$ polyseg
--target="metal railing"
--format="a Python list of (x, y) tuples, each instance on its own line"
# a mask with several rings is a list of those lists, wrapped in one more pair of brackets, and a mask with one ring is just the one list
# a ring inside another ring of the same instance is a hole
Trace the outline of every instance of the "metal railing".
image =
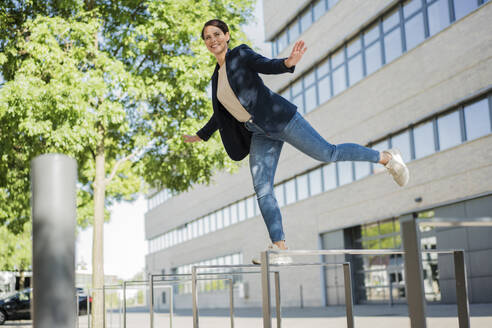
[[(165, 279), (166, 285), (170, 285), (171, 289), (170, 298), (170, 328), (172, 328), (173, 295), (173, 286), (171, 285), (181, 284), (185, 282), (192, 282), (191, 274), (149, 274), (150, 280), (149, 295), (150, 303), (149, 301), (150, 309), (150, 327), (153, 328), (154, 326), (154, 291), (155, 277), (174, 278), (179, 278), (181, 279), (168, 281)], [(231, 278), (214, 277), (216, 278), (200, 278), (196, 280), (227, 280), (229, 283), (231, 296), (232, 295), (233, 283)], [(233, 322), (233, 302), (230, 300), (231, 322)], [(223, 273), (208, 273), (202, 275), (226, 275)]]
[[(264, 328), (271, 328), (270, 295), (270, 289), (269, 273), (270, 269), (269, 258), (270, 254), (278, 254), (298, 256), (307, 255), (384, 255), (399, 254), (404, 256), (405, 283), (411, 328), (426, 328), (426, 304), (423, 283), (421, 253), (453, 254), (459, 328), (470, 328), (469, 302), (467, 291), (466, 267), (464, 259), (464, 250), (421, 250), (418, 226), (420, 224), (428, 226), (492, 226), (492, 218), (481, 218), (476, 220), (438, 219), (416, 219), (415, 215), (409, 215), (400, 220), (403, 243), (403, 250), (397, 249), (366, 250), (356, 249), (333, 250), (279, 251), (270, 250), (261, 252), (263, 324)], [(347, 318), (347, 327), (354, 328), (353, 318)], [(353, 296), (348, 294), (348, 285), (346, 282), (345, 293), (350, 303)]]
[[(193, 324), (193, 328), (199, 328), (198, 297), (196, 285), (197, 276), (200, 275), (196, 270), (205, 269), (219, 269), (250, 268), (258, 268), (258, 265), (252, 265), (245, 264), (241, 265), (212, 265), (192, 266), (192, 288)], [(318, 266), (320, 265), (325, 266), (342, 265), (344, 268), (344, 275), (346, 284), (346, 288), (352, 296), (350, 273), (350, 263), (346, 262), (342, 263), (295, 263), (287, 265), (277, 265), (283, 267), (288, 266), (293, 267)], [(280, 286), (280, 276), (278, 271), (273, 271), (269, 270), (268, 276), (272, 273), (274, 273), (275, 285), (276, 315), (277, 323), (277, 327), (281, 328), (281, 309)], [(353, 319), (352, 311), (353, 307), (352, 301), (346, 303), (347, 320)], [(237, 275), (242, 274), (260, 274), (263, 276), (263, 270), (259, 271), (238, 271), (228, 273)], [(231, 328), (235, 327), (234, 326), (231, 313)], [(211, 273), (203, 273), (203, 275), (207, 275)], [(349, 300), (353, 300), (351, 296)]]
[[(393, 255), (397, 254), (404, 255), (404, 251), (396, 249), (362, 250), (360, 249), (339, 249), (335, 250), (297, 250), (293, 251), (285, 250), (268, 250), (261, 253), (262, 289), (263, 328), (272, 328), (271, 320), (270, 297), (270, 285), (269, 274), (271, 265), (269, 261), (270, 254), (278, 254), (294, 256), (327, 255)], [(353, 307), (350, 266), (349, 263), (344, 263), (344, 271), (345, 291), (346, 305), (347, 327), (354, 328)], [(465, 262), (461, 261), (462, 255), (455, 258), (455, 268), (457, 283), (457, 290), (459, 290), (460, 297), (467, 297), (465, 276), (461, 274), (465, 269)], [(423, 250), (422, 253), (454, 254), (458, 253), (463, 254), (463, 250)], [(468, 309), (464, 307), (462, 303), (458, 303), (458, 311), (459, 315), (468, 316)], [(294, 264), (276, 265), (274, 266), (288, 267), (297, 266)], [(318, 263), (318, 265), (324, 265), (328, 263)], [(408, 280), (406, 275), (406, 281)]]

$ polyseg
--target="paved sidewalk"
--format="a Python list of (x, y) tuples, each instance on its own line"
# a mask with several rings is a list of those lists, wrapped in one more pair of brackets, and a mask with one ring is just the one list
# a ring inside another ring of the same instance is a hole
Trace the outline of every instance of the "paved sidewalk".
[[(282, 313), (282, 328), (305, 328), (346, 327), (344, 307), (329, 307), (325, 308), (283, 308)], [(400, 328), (410, 328), (410, 323), (406, 305), (386, 306), (364, 305), (356, 305), (354, 309), (355, 317), (355, 327)], [(458, 328), (455, 305), (428, 305), (427, 310), (427, 318), (428, 328)], [(229, 309), (200, 310), (200, 328), (211, 328), (230, 327)], [(261, 308), (235, 309), (234, 328), (245, 328), (262, 327)], [(492, 328), (492, 304), (474, 304), (470, 306), (472, 328)], [(129, 312), (127, 316), (127, 328), (135, 328), (150, 327), (149, 312)], [(173, 328), (192, 328), (192, 315), (190, 310), (178, 310), (175, 314), (173, 322)], [(106, 320), (106, 328), (122, 328), (122, 316), (118, 313), (112, 313), (108, 312)], [(155, 327), (169, 327), (169, 313), (155, 313)], [(4, 327), (31, 328), (31, 322), (26, 321), (20, 322), (11, 321), (6, 323)], [(87, 328), (87, 316), (80, 316), (79, 328)], [(272, 325), (276, 328), (276, 320), (272, 319)]]

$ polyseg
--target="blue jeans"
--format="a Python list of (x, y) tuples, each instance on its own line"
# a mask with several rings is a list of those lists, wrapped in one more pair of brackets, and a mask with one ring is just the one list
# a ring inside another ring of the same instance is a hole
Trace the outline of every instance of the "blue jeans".
[(281, 133), (268, 134), (252, 121), (245, 122), (246, 128), (253, 133), (250, 150), (250, 168), (260, 210), (268, 230), (271, 241), (275, 242), (285, 240), (282, 224), (282, 218), (274, 192), (274, 176), (283, 144), (286, 142), (313, 158), (323, 162), (352, 161), (367, 161), (375, 163), (379, 162), (380, 158), (379, 152), (357, 144), (347, 143), (336, 145), (332, 145), (322, 138), (300, 114), (297, 112)]

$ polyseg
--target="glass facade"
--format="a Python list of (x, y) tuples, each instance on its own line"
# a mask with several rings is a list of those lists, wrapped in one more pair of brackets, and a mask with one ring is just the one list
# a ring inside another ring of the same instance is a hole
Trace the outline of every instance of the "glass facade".
[[(399, 3), (342, 46), (332, 51), (330, 55), (315, 66), (316, 80), (313, 86), (301, 88), (301, 83), (307, 73), (301, 76), (285, 89), (281, 93), (284, 97), (297, 105), (300, 113), (305, 114), (327, 101), (385, 65), (393, 61), (420, 44), (426, 39), (440, 31), (482, 4), (484, 0), (411, 0)], [(319, 96), (315, 99), (315, 87)], [(303, 95), (308, 94), (305, 101)], [(463, 4), (469, 2), (475, 4)]]
[(328, 11), (340, 1), (338, 0), (317, 0), (311, 2), (305, 9), (301, 11), (287, 27), (280, 31), (271, 43), (272, 49), (272, 57), (276, 57), (281, 52), (289, 45), (295, 42), (300, 35), (308, 29), (314, 22), (318, 20)]
[[(179, 274), (191, 274), (192, 266), (219, 265), (234, 265), (243, 264), (243, 257), (242, 253), (236, 253), (205, 260), (177, 267), (172, 269), (172, 272)], [(228, 288), (226, 281), (223, 279), (218, 280), (214, 279), (216, 275), (204, 276), (200, 276), (200, 278), (210, 278), (210, 280), (199, 280), (197, 283), (198, 292), (202, 293), (207, 292), (220, 291)], [(177, 286), (177, 294), (192, 294), (192, 289), (191, 282), (185, 282)], [(226, 272), (226, 269), (216, 268), (204, 268), (197, 271), (200, 273), (211, 273)], [(233, 278), (234, 283), (241, 281), (241, 275), (234, 275)]]
[[(404, 267), (404, 262), (401, 254), (393, 255), (363, 256), (359, 255), (353, 256), (355, 293), (358, 303), (376, 303), (381, 302), (402, 303), (406, 302)], [(349, 229), (349, 234), (356, 248), (367, 249), (402, 249), (402, 244), (399, 219), (393, 218), (359, 226)], [(437, 253), (423, 253), (422, 264), (424, 275), (424, 288), (427, 301), (441, 301), (441, 293), (439, 285), (438, 264)], [(436, 249), (437, 240), (434, 227), (420, 227), (421, 245), (422, 249)], [(431, 218), (435, 216), (433, 211), (419, 213), (418, 218)]]
[[(360, 295), (358, 301), (362, 303), (365, 301), (384, 301), (389, 300), (391, 292), (394, 301), (396, 302), (405, 297), (405, 288), (403, 282), (403, 261), (401, 255), (394, 255), (368, 256), (355, 256), (355, 263), (359, 264), (354, 268), (356, 285), (356, 294)], [(357, 248), (368, 249), (389, 249), (400, 248), (401, 244), (399, 221), (395, 219), (390, 219), (356, 227), (353, 231), (353, 239)]]
[(163, 203), (172, 197), (176, 195), (170, 191), (166, 189), (164, 189), (154, 194), (154, 195), (148, 198), (147, 203), (148, 210), (150, 210), (154, 208)]

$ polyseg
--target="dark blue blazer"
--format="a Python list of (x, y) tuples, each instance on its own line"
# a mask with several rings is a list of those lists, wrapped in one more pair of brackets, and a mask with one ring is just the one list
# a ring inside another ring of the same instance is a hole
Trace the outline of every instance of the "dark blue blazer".
[[(268, 59), (253, 51), (249, 46), (243, 44), (227, 51), (225, 59), (227, 76), (231, 88), (244, 108), (251, 114), (253, 122), (263, 129), (267, 134), (282, 131), (297, 111), (297, 107), (265, 86), (258, 73), (267, 74), (279, 74), (289, 72), (294, 72), (295, 66), (290, 68), (286, 67), (283, 59)], [(207, 141), (218, 128), (224, 147), (230, 158), (237, 161), (241, 160), (249, 154), (251, 138), (251, 133), (245, 128), (244, 123), (237, 121), (223, 106), (218, 100), (217, 96), (218, 74), (219, 66), (218, 63), (212, 76), (212, 93), (213, 115), (203, 128), (198, 131), (197, 135), (203, 140)]]

